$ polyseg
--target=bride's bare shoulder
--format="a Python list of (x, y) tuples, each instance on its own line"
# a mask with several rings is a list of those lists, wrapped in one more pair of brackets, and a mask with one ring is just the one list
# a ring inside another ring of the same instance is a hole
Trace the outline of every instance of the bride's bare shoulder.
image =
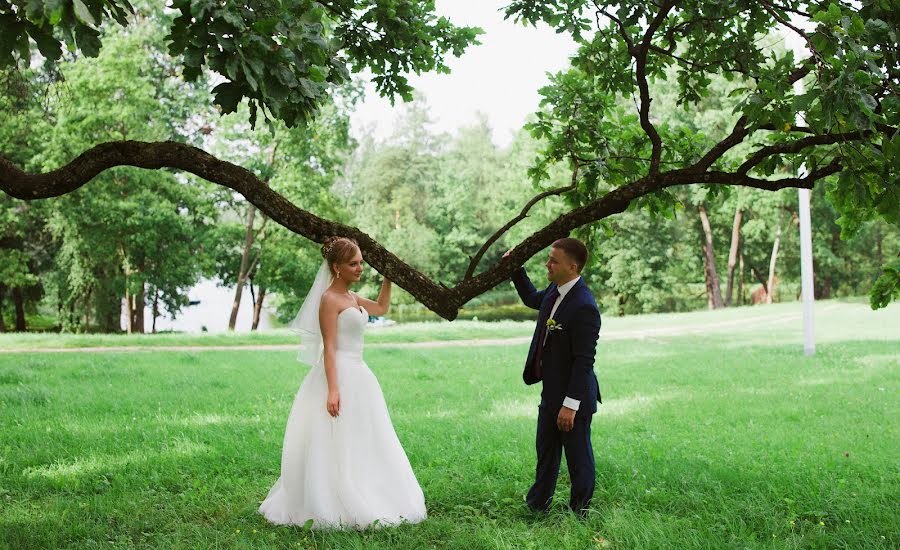
[(334, 292), (330, 290), (326, 290), (322, 295), (320, 303), (320, 311), (324, 311), (327, 312), (336, 309), (339, 305), (339, 296)]

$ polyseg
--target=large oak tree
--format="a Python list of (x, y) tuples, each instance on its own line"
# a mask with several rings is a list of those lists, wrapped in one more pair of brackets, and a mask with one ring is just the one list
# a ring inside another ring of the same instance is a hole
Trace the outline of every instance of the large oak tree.
[[(451, 289), (430, 280), (360, 231), (316, 216), (276, 193), (250, 171), (178, 142), (102, 142), (53, 172), (31, 175), (0, 155), (0, 188), (23, 201), (53, 197), (78, 189), (104, 170), (117, 166), (180, 169), (238, 191), (267, 215), (290, 230), (318, 242), (335, 233), (357, 238), (370, 264), (445, 318), (454, 318), (460, 305), (505, 280), (514, 268), (564, 234), (633, 207), (664, 213), (677, 201), (669, 189), (678, 185), (741, 186), (771, 190), (825, 185), (847, 235), (875, 216), (900, 225), (898, 99), (900, 3), (896, 0), (837, 1), (743, 0), (708, 2), (697, 0), (513, 0), (506, 9), (508, 18), (527, 23), (546, 22), (561, 32), (570, 33), (581, 45), (570, 70), (557, 74), (542, 92), (545, 99), (532, 131), (547, 142), (546, 154), (530, 174), (540, 181), (549, 166), (563, 161), (571, 168), (571, 186), (544, 191), (523, 205), (522, 214), (504, 226), (475, 254), (460, 281)], [(392, 0), (263, 0), (238, 4), (230, 0), (175, 0), (169, 53), (181, 60), (188, 80), (210, 69), (222, 82), (210, 91), (224, 112), (232, 112), (243, 99), (249, 102), (251, 118), (279, 119), (290, 125), (303, 123), (350, 73), (369, 69), (380, 94), (409, 97), (411, 90), (403, 74), (446, 69), (444, 55), (458, 55), (477, 39), (478, 29), (457, 27), (434, 15), (434, 1)], [(0, 1), (0, 64), (26, 64), (32, 42), (48, 60), (60, 57), (62, 45), (95, 56), (102, 44), (101, 28), (110, 19), (127, 26), (131, 9), (126, 0)], [(742, 82), (740, 106), (728, 135), (713, 144), (701, 133), (660, 124), (652, 109), (651, 83), (673, 75), (681, 104), (688, 109), (702, 101), (714, 73)], [(545, 195), (565, 193), (573, 208), (517, 245), (508, 259), (479, 272), (479, 263), (488, 247)], [(883, 306), (900, 293), (900, 262), (893, 258), (873, 291), (872, 306)], [(777, 30), (801, 36), (808, 48), (804, 56), (770, 48), (761, 38)], [(730, 154), (740, 143), (753, 145), (738, 161)], [(783, 177), (785, 169), (804, 165), (804, 174)]]

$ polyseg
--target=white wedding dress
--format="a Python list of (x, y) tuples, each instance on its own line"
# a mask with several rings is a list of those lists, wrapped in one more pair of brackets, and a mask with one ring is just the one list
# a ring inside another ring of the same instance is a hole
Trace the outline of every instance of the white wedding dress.
[(379, 383), (362, 358), (363, 334), (368, 316), (365, 310), (352, 307), (341, 311), (337, 318), (336, 365), (340, 399), (340, 415), (334, 419), (326, 412), (327, 382), (322, 362), (310, 370), (297, 393), (288, 419), (283, 446), (280, 477), (258, 510), (272, 523), (302, 525), (313, 519), (313, 528), (363, 528), (398, 524), (402, 522), (418, 523), (426, 518), (424, 496), (393, 428)]

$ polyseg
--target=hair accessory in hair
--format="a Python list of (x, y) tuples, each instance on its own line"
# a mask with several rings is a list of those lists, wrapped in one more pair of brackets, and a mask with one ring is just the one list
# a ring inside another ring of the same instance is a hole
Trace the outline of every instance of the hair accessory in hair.
[(322, 250), (321, 251), (323, 256), (327, 259), (337, 239), (332, 238), (322, 246)]

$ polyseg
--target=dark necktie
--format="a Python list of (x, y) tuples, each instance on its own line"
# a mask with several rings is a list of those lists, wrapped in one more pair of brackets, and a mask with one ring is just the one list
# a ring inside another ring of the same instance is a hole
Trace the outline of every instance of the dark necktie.
[(558, 288), (554, 287), (549, 293), (547, 300), (548, 307), (542, 311), (538, 321), (539, 325), (539, 332), (536, 351), (534, 356), (533, 369), (536, 379), (542, 379), (541, 362), (542, 348), (543, 350), (547, 328), (547, 322), (550, 316), (554, 304), (559, 296)]

